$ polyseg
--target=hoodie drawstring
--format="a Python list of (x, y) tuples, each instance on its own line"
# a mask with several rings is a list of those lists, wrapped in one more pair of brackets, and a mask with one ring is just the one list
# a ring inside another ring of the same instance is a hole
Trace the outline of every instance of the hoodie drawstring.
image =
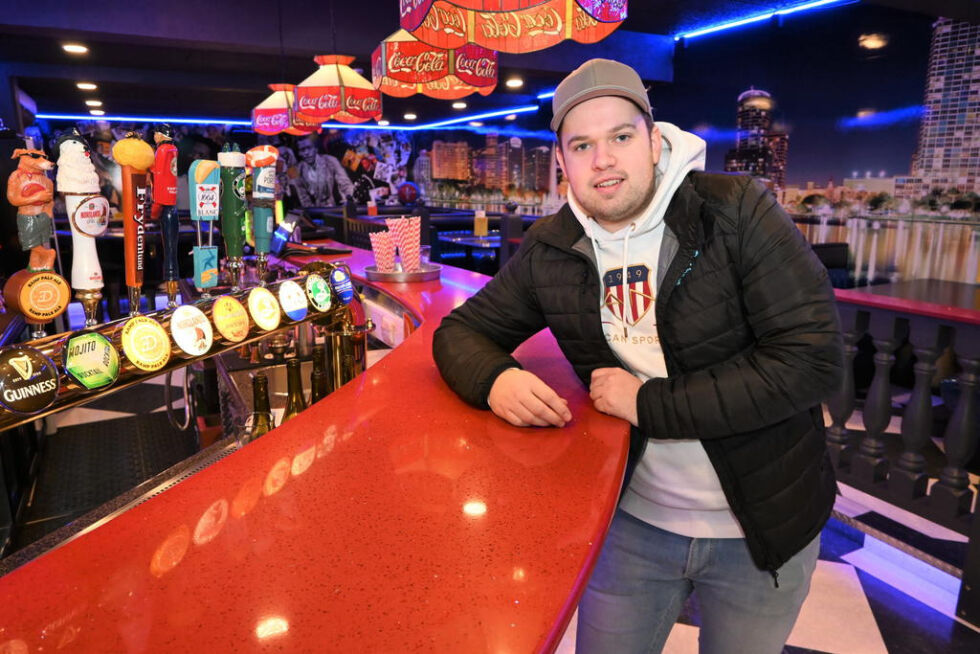
[[(624, 338), (628, 336), (628, 327), (634, 317), (631, 308), (631, 296), (628, 283), (629, 239), (638, 227), (635, 222), (630, 224), (623, 240), (623, 249), (621, 273), (624, 292), (623, 324)], [(595, 255), (597, 268), (602, 276), (603, 267), (601, 257), (601, 250), (592, 231), (592, 217), (584, 225), (586, 234), (590, 240)], [(603, 292), (608, 292), (603, 282)]]

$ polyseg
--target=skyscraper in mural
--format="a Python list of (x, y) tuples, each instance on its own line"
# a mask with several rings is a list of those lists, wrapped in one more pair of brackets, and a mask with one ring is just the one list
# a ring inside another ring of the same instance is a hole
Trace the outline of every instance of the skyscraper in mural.
[(729, 172), (744, 172), (763, 179), (771, 183), (774, 187), (781, 188), (785, 185), (785, 177), (788, 148), (788, 135), (773, 130), (773, 99), (768, 92), (752, 88), (739, 95), (737, 102), (736, 131), (736, 146), (726, 154), (724, 169)]
[(922, 121), (909, 177), (896, 177), (896, 196), (909, 198), (919, 198), (936, 188), (980, 192), (980, 95), (977, 90), (980, 85), (980, 25), (940, 18), (934, 23), (930, 51)]
[(432, 142), (431, 161), (432, 178), (462, 181), (468, 181), (470, 177), (470, 147), (465, 141), (447, 142), (436, 140)]

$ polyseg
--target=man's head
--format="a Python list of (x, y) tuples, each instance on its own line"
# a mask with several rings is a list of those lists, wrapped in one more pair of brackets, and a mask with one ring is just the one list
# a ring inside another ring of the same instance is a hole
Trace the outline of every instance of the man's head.
[(606, 229), (615, 230), (637, 218), (653, 197), (655, 190), (655, 170), (662, 148), (660, 132), (653, 124), (649, 101), (641, 80), (632, 68), (611, 60), (593, 59), (572, 72), (557, 88), (553, 100), (554, 117), (550, 126), (556, 131), (559, 145), (557, 156), (575, 198), (585, 211)]
[(300, 159), (306, 163), (311, 164), (314, 162), (317, 152), (315, 143), (309, 136), (298, 141), (297, 148), (297, 153)]

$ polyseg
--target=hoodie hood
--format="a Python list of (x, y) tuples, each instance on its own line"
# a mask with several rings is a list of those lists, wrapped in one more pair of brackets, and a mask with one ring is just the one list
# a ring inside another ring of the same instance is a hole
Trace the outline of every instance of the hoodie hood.
[[(617, 340), (609, 333), (612, 325), (622, 322), (622, 335), (624, 343), (628, 341), (629, 330), (655, 331), (655, 324), (646, 328), (636, 326), (651, 305), (642, 298), (652, 297), (656, 291), (655, 286), (657, 263), (664, 232), (664, 220), (670, 201), (689, 172), (704, 169), (706, 145), (704, 140), (669, 123), (657, 122), (662, 138), (662, 149), (655, 173), (655, 193), (647, 206), (636, 219), (613, 232), (607, 231), (585, 212), (569, 187), (567, 203), (592, 244), (597, 268), (603, 284), (602, 310), (603, 326), (614, 352), (629, 366), (628, 359), (617, 345)], [(637, 261), (631, 261), (630, 245), (642, 254)], [(644, 285), (649, 290), (637, 297), (638, 289)]]

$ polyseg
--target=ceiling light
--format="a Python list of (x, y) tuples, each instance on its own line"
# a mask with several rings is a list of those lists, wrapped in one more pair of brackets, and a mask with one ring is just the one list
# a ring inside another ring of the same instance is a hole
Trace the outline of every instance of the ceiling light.
[(463, 109), (467, 108), (467, 106), (466, 102), (459, 101), (452, 103), (452, 108), (455, 109)]
[(62, 44), (62, 47), (65, 52), (72, 54), (84, 54), (88, 53), (89, 49), (85, 46), (81, 44), (73, 43)]
[(96, 84), (89, 82), (77, 82), (76, 87), (81, 90), (95, 90), (98, 88)]
[(89, 113), (94, 116), (101, 116), (105, 115), (105, 111), (104, 111), (100, 109), (91, 109)]
[(861, 109), (856, 113), (856, 118), (868, 118), (875, 115), (876, 111), (874, 109), (867, 108)]
[(861, 34), (858, 39), (858, 43), (861, 48), (872, 50), (880, 49), (888, 45), (889, 39), (887, 35), (879, 33), (871, 33), (869, 34)]
[(470, 121), (468, 124), (473, 127), (482, 127), (484, 123), (479, 121)]
[(103, 105), (102, 101), (98, 100), (90, 100), (85, 100), (85, 104), (90, 107), (100, 107)]
[(383, 120), (379, 120), (377, 124), (380, 126), (386, 126), (390, 125), (390, 122), (388, 120), (382, 119)]
[(508, 88), (521, 88), (524, 83), (522, 79), (518, 77), (513, 77), (508, 79), (505, 83)]
[(418, 116), (414, 113), (409, 112), (404, 114), (403, 117), (406, 120), (415, 120)]
[(505, 119), (511, 121), (516, 119), (517, 115), (515, 114), (507, 114), (509, 115), (505, 116)]

